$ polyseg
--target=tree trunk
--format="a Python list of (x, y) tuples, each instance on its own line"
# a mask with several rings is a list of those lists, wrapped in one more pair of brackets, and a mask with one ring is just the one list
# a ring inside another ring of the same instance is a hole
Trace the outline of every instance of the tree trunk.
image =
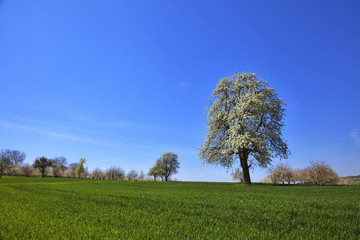
[(154, 180), (156, 183), (156, 177), (154, 175)]
[(244, 179), (244, 183), (247, 185), (251, 185), (251, 180), (249, 170), (248, 160), (248, 156), (247, 154), (243, 154), (239, 153), (239, 157), (241, 165), (243, 171)]
[(168, 181), (168, 176), (165, 176), (165, 181)]

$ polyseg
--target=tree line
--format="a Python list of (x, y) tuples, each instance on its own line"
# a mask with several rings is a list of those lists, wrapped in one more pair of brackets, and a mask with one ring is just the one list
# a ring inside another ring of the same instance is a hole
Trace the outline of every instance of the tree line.
[[(328, 164), (323, 161), (317, 161), (315, 162), (310, 162), (309, 166), (303, 169), (299, 169), (295, 170), (288, 165), (283, 163), (279, 164), (275, 167), (269, 170), (269, 175), (264, 178), (263, 182), (267, 183), (280, 184), (303, 184), (326, 185), (333, 185), (346, 182), (340, 181), (342, 180), (334, 170)], [(243, 172), (237, 167), (231, 175), (233, 176), (233, 180), (243, 182), (244, 178)]]
[(104, 171), (98, 167), (91, 171), (85, 166), (86, 162), (86, 158), (80, 158), (79, 162), (69, 163), (68, 165), (66, 157), (60, 156), (62, 157), (48, 158), (43, 156), (35, 159), (33, 164), (25, 163), (26, 153), (16, 150), (5, 149), (0, 151), (0, 179), (2, 175), (17, 176), (23, 176), (27, 177), (40, 175), (42, 177), (51, 176), (56, 178), (60, 177), (75, 178), (85, 178), (101, 180), (128, 180), (132, 181), (143, 180), (153, 180), (155, 181), (159, 179), (167, 181), (170, 181), (170, 176), (177, 173), (179, 167), (179, 163), (177, 154), (169, 152), (166, 153), (156, 160), (155, 165), (148, 171), (147, 177), (143, 171), (139, 172), (133, 169), (126, 173), (126, 171), (119, 167), (113, 166)]
[(273, 183), (290, 184), (294, 184), (298, 183), (303, 184), (328, 185), (334, 185), (340, 183), (340, 178), (336, 172), (330, 167), (330, 165), (323, 161), (318, 161), (314, 162), (310, 162), (309, 166), (303, 169), (293, 170), (289, 165), (283, 164), (278, 164), (275, 168), (271, 169), (267, 178), (268, 182), (269, 180)]

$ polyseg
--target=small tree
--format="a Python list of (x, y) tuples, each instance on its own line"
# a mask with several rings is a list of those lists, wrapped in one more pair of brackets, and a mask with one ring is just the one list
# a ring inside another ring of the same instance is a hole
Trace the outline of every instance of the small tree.
[(178, 162), (178, 158), (177, 154), (170, 152), (166, 152), (168, 153), (164, 153), (160, 158), (160, 169), (162, 170), (162, 174), (164, 177), (166, 182), (167, 181), (168, 181), (170, 176), (177, 173), (178, 172), (177, 170), (179, 167), (180, 163)]
[(78, 163), (70, 163), (68, 166), (67, 173), (67, 177), (75, 178), (76, 176), (75, 168), (76, 169), (78, 165)]
[(4, 157), (8, 157), (10, 160), (10, 164), (7, 164), (6, 170), (9, 175), (13, 175), (16, 171), (21, 165), (25, 159), (26, 155), (24, 152), (19, 152), (21, 151), (15, 150), (5, 149), (0, 152), (0, 156)]
[(136, 181), (138, 177), (138, 172), (136, 170), (132, 169), (127, 175), (127, 179), (131, 181)]
[(107, 174), (108, 179), (115, 180), (124, 180), (125, 176), (125, 171), (121, 168), (113, 166), (114, 167), (110, 167), (106, 172), (106, 176)]
[(0, 178), (1, 178), (6, 168), (7, 169), (11, 163), (10, 159), (9, 157), (0, 155)]
[(273, 183), (277, 183), (280, 182), (283, 184), (284, 184), (287, 182), (289, 185), (290, 183), (295, 181), (295, 175), (293, 170), (288, 166), (284, 164), (279, 164), (275, 169), (271, 170), (270, 177)]
[(236, 168), (235, 170), (231, 175), (233, 176), (233, 180), (238, 181), (242, 183), (244, 181), (244, 177), (243, 172), (239, 169), (241, 168)]
[(163, 169), (162, 171), (160, 164), (161, 166), (161, 159), (157, 159), (157, 160), (154, 166), (149, 170), (148, 175), (149, 176), (150, 176), (154, 177), (154, 181), (156, 181), (157, 177), (162, 176), (163, 176)]
[(303, 178), (304, 172), (303, 174), (304, 170), (294, 170), (293, 172), (294, 176), (293, 181), (295, 183), (304, 183), (304, 176)]
[(21, 168), (21, 171), (24, 175), (26, 177), (30, 177), (30, 176), (33, 171), (33, 169), (31, 165), (27, 163), (28, 164), (24, 164)]
[(53, 176), (56, 178), (60, 177), (62, 175), (62, 171), (61, 166), (54, 164), (52, 168)]
[(339, 181), (339, 177), (335, 171), (329, 165), (322, 161), (319, 161), (315, 162), (310, 162), (310, 166), (304, 169), (304, 173), (303, 174), (305, 182), (310, 182), (314, 184), (320, 185), (337, 184)]
[(75, 172), (79, 179), (81, 176), (85, 171), (85, 169), (84, 164), (86, 163), (86, 159), (84, 158), (80, 158), (80, 160), (76, 168), (75, 167)]
[(145, 175), (143, 171), (140, 171), (140, 173), (138, 177), (139, 180), (142, 181), (145, 179)]
[(53, 166), (53, 162), (52, 160), (47, 158), (43, 156), (43, 157), (35, 159), (34, 164), (33, 162), (33, 166), (36, 170), (36, 168), (40, 170), (43, 179), (46, 175), (46, 171), (48, 167), (52, 167)]
[(53, 159), (53, 164), (52, 168), (53, 176), (56, 178), (60, 177), (67, 168), (67, 161), (65, 157), (57, 157)]
[(99, 168), (95, 168), (91, 174), (91, 177), (94, 179), (98, 179), (96, 180), (102, 179), (104, 178), (104, 174), (102, 170)]

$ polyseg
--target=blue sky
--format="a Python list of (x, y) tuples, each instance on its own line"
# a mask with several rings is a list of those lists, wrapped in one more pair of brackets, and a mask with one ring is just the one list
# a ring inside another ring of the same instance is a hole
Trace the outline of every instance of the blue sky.
[[(69, 1), (14, 1), (0, 1), (0, 149), (17, 149), (27, 153), (26, 162), (32, 163), (36, 157), (44, 156), (48, 157), (65, 156), (69, 163), (78, 162), (81, 157), (86, 157), (89, 170), (98, 167), (105, 169), (111, 166), (147, 171), (161, 154), (170, 151), (179, 154), (180, 168), (175, 178), (187, 181), (231, 181), (231, 176), (225, 169), (202, 164), (197, 155), (197, 148), (205, 141), (207, 121), (204, 108), (209, 106), (208, 100), (220, 79), (241, 71), (258, 72), (288, 105), (284, 133), (292, 154), (286, 162), (294, 168), (303, 168), (311, 161), (323, 160), (330, 164), (341, 176), (360, 174), (360, 11), (360, 1), (129, 1)], [(251, 173), (252, 180), (259, 181), (267, 174), (266, 170), (257, 168)], [(280, 161), (274, 158), (274, 165)]]

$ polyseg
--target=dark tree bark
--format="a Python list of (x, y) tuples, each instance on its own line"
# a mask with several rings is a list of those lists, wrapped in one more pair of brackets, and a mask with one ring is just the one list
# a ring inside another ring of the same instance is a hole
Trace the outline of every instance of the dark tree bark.
[(251, 180), (250, 176), (249, 169), (250, 168), (248, 164), (248, 154), (244, 154), (243, 152), (243, 154), (239, 153), (239, 157), (241, 165), (243, 171), (244, 179), (244, 183), (247, 185), (251, 185)]

